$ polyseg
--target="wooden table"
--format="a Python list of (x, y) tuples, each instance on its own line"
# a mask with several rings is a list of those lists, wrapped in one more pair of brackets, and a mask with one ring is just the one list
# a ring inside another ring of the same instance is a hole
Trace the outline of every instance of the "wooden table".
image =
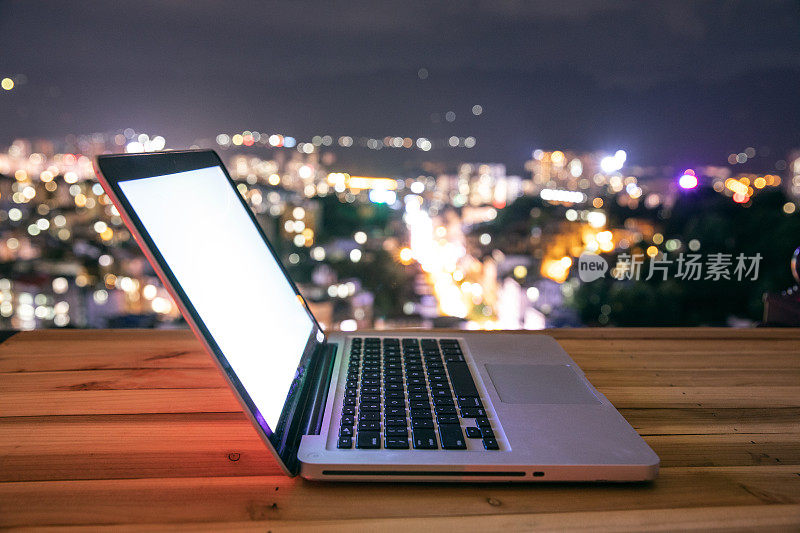
[(18, 333), (0, 346), (0, 526), (107, 526), (111, 528), (275, 530), (311, 527), (320, 530), (386, 529), (483, 531), (490, 529), (690, 529), (694, 528), (800, 530), (800, 330), (649, 329), (550, 330), (591, 379), (662, 458), (662, 471), (656, 482), (644, 484), (557, 484), (517, 485), (320, 483), (281, 475), (207, 355), (188, 331), (43, 331)]

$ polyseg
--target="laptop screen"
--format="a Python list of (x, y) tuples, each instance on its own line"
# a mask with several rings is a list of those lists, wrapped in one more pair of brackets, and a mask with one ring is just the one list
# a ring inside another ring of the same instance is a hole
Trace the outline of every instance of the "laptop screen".
[(240, 199), (220, 167), (215, 166), (166, 175), (121, 181), (119, 187), (239, 380), (268, 425), (275, 430), (300, 360), (314, 326), (313, 321), (269, 248), (264, 242)]

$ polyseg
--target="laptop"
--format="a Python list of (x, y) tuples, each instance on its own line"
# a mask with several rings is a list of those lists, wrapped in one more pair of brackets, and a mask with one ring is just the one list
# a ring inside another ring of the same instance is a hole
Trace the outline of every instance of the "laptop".
[(96, 160), (97, 177), (198, 339), (215, 360), (265, 444), (286, 473), (316, 480), (381, 481), (644, 481), (656, 477), (660, 459), (602, 394), (590, 384), (581, 370), (553, 338), (545, 335), (478, 332), (327, 332), (323, 331), (216, 153), (209, 150), (99, 156)]

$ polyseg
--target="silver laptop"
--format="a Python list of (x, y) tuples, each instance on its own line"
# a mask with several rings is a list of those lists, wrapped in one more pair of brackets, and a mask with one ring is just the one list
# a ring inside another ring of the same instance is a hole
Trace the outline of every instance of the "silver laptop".
[(639, 481), (653, 479), (658, 473), (659, 458), (601, 393), (590, 384), (578, 366), (550, 336), (529, 334), (408, 332), (326, 333), (321, 329), (215, 152), (211, 150), (99, 156), (95, 164), (100, 182), (198, 338), (218, 364), (264, 442), (287, 474), (319, 480), (400, 481)]

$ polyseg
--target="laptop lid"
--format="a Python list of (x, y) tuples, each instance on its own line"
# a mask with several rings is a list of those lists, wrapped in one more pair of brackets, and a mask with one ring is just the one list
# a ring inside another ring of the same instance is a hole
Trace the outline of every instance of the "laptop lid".
[(315, 350), (326, 340), (323, 333), (216, 153), (211, 150), (99, 156), (97, 160), (98, 178), (164, 284), (168, 288), (190, 326), (219, 364), (249, 415), (287, 473), (297, 474), (298, 418), (304, 411), (302, 392)]

